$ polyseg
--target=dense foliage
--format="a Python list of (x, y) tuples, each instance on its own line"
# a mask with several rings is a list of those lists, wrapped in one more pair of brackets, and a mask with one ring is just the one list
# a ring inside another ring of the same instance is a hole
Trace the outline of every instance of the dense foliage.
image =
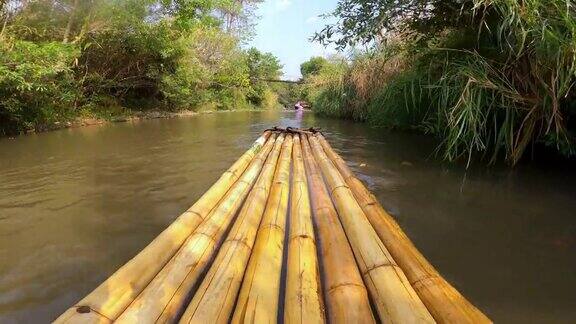
[(321, 71), (323, 67), (327, 65), (327, 59), (320, 57), (316, 56), (318, 57), (313, 57), (311, 58), (307, 61), (301, 64), (300, 71), (303, 78), (306, 78), (312, 75), (317, 75)]
[(188, 109), (233, 109), (249, 107), (274, 107), (277, 103), (268, 85), (261, 80), (279, 78), (281, 66), (277, 59), (270, 54), (253, 49), (242, 49), (241, 42), (249, 33), (251, 11), (260, 0), (5, 0), (0, 5), (0, 135), (45, 128), (55, 123), (70, 120), (83, 115), (102, 117), (118, 114), (127, 114), (132, 109), (139, 110), (152, 108), (173, 110)]
[(341, 0), (334, 14), (339, 21), (326, 27), (314, 38), (324, 43), (334, 43), (342, 48), (349, 45), (368, 44), (370, 49), (362, 53), (353, 53), (349, 59), (333, 59), (316, 75), (308, 78), (311, 99), (317, 112), (366, 121), (378, 126), (416, 129), (436, 136), (442, 140), (441, 151), (446, 158), (452, 160), (464, 157), (469, 161), (474, 155), (487, 156), (494, 162), (501, 156), (514, 165), (527, 151), (547, 147), (568, 156), (575, 154), (576, 106), (576, 7), (571, 0), (452, 0), (448, 1), (418, 0), (397, 1), (383, 0), (375, 1)]
[(360, 43), (364, 45), (374, 42), (381, 42), (386, 40), (387, 35), (391, 32), (420, 33), (427, 37), (431, 36), (447, 27), (464, 27), (474, 15), (472, 9), (477, 1), (457, 0), (340, 0), (334, 12), (325, 16), (337, 18), (338, 23), (325, 26), (323, 30), (315, 35), (315, 39), (325, 44), (334, 43), (341, 49)]

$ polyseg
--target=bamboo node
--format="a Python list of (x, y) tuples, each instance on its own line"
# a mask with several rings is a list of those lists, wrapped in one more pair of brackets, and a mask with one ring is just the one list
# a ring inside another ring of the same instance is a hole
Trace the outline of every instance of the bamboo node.
[(237, 243), (246, 248), (250, 251), (252, 250), (252, 246), (251, 246), (242, 239), (238, 239), (234, 238), (236, 239), (229, 239), (225, 241), (223, 245), (226, 244)]
[(299, 239), (310, 239), (314, 244), (314, 238), (312, 236), (305, 234), (298, 234), (300, 235), (296, 235), (290, 238), (290, 240)]
[(223, 175), (228, 173), (232, 175), (234, 178), (238, 178), (238, 174), (237, 176), (236, 171), (234, 171), (228, 170), (224, 172)]
[(428, 274), (412, 282), (410, 282), (412, 286), (416, 289), (417, 289), (421, 286), (426, 286), (426, 283), (424, 282), (432, 282), (435, 280), (439, 280), (440, 278), (438, 275), (434, 274)]
[(364, 275), (368, 275), (370, 272), (379, 268), (389, 267), (396, 268), (402, 270), (398, 265), (391, 261), (388, 261), (390, 262), (375, 265), (368, 268), (364, 271)]
[(273, 223), (267, 223), (269, 224), (264, 224), (260, 226), (258, 232), (262, 231), (269, 229), (267, 228), (276, 229), (283, 232), (285, 229), (277, 224)]
[(237, 183), (241, 183), (246, 185), (247, 186), (251, 186), (252, 184), (244, 180), (241, 179), (237, 181)]
[(188, 210), (184, 212), (184, 214), (189, 213), (189, 214), (193, 214), (197, 216), (202, 220), (204, 220), (205, 216), (204, 218), (202, 215), (195, 211), (191, 210)]
[[(217, 243), (215, 239), (210, 235), (203, 232), (196, 232), (198, 233), (194, 233), (194, 235), (203, 236), (207, 238), (212, 244), (216, 244)], [(191, 239), (195, 236), (191, 236), (190, 239)]]
[(338, 185), (331, 190), (331, 195), (333, 196), (335, 191), (338, 189), (343, 188), (350, 189), (347, 185), (343, 184), (342, 185)]
[(347, 282), (339, 284), (338, 284), (329, 288), (327, 292), (330, 293), (338, 289), (346, 287), (356, 287), (360, 289), (365, 290), (365, 286), (357, 283)]

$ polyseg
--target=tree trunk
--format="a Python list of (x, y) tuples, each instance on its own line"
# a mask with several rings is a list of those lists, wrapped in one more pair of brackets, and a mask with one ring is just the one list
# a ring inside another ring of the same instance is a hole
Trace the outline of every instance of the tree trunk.
[(4, 32), (6, 28), (8, 20), (8, 16), (7, 14), (4, 18), (3, 24), (1, 29), (0, 30), (0, 38), (1, 40), (4, 36)]
[(79, 3), (79, 0), (74, 0), (72, 9), (71, 10), (67, 25), (64, 34), (63, 39), (63, 43), (68, 43), (71, 31), (76, 14)]
[(8, 18), (9, 20), (9, 15), (7, 7), (7, 0), (0, 0), (0, 18), (3, 18), (2, 28), (0, 30), (0, 39), (2, 39), (4, 35), (5, 30), (7, 26)]

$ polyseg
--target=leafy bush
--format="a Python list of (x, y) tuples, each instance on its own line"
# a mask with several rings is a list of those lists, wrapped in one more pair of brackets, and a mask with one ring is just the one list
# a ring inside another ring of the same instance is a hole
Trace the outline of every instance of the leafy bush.
[[(282, 67), (280, 64), (278, 59), (269, 53), (262, 53), (254, 48), (250, 48), (246, 53), (246, 62), (250, 78), (250, 82), (251, 90), (248, 95), (248, 100), (255, 105), (262, 105), (265, 99), (270, 100), (271, 98), (270, 94), (268, 93), (270, 89), (266, 81), (276, 79), (281, 75), (280, 71)], [(264, 104), (269, 106), (273, 103), (269, 102)]]
[(79, 94), (76, 85), (72, 68), (79, 57), (79, 52), (75, 46), (52, 42), (40, 44), (24, 41), (0, 42), (0, 136), (28, 130), (35, 127), (44, 128), (55, 121), (66, 120), (73, 115)]
[(156, 108), (169, 110), (210, 108), (215, 109), (231, 109), (277, 105), (277, 97), (271, 93), (271, 88), (265, 80), (279, 78), (281, 66), (273, 55), (253, 49), (243, 50), (240, 45), (246, 26), (249, 13), (242, 7), (252, 5), (259, 0), (249, 0), (238, 3), (224, 0), (178, 1), (131, 0), (119, 1), (115, 0), (73, 1), (64, 0), (36, 1), (8, 0), (0, 5), (0, 74), (0, 135), (16, 133), (33, 129), (44, 129), (54, 123), (87, 115), (109, 118), (114, 114), (125, 114), (133, 110)]

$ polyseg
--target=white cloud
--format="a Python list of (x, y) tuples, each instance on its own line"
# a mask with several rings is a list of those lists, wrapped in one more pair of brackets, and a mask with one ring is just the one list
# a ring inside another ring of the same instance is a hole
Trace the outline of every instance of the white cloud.
[(290, 0), (277, 0), (275, 3), (275, 8), (277, 12), (283, 11), (289, 7), (292, 3), (292, 1)]
[(305, 22), (308, 24), (313, 24), (319, 21), (319, 17), (317, 16), (312, 16), (308, 18), (307, 18)]

